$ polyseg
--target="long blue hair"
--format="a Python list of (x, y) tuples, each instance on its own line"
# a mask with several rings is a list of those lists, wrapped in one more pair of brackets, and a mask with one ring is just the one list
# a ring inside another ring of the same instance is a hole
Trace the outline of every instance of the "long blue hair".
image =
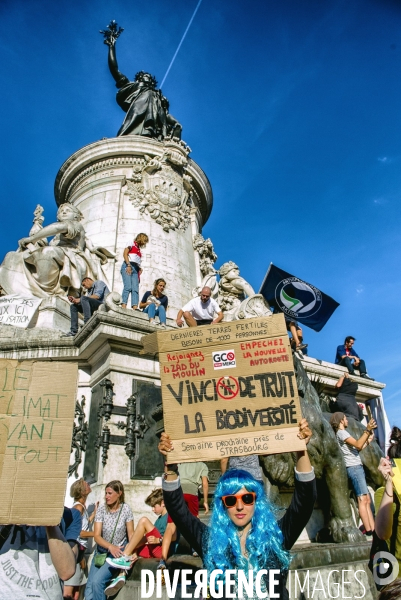
[[(273, 508), (267, 499), (262, 484), (245, 471), (233, 469), (227, 471), (220, 479), (215, 490), (213, 512), (210, 520), (208, 534), (204, 542), (204, 565), (209, 573), (215, 569), (246, 569), (251, 568), (255, 570), (274, 568), (288, 570), (290, 562), (290, 553), (283, 548), (283, 535), (278, 525)], [(242, 487), (248, 491), (256, 493), (254, 514), (252, 520), (252, 527), (247, 535), (246, 546), (249, 562), (242, 556), (237, 528), (229, 517), (222, 501), (222, 496), (236, 494)]]

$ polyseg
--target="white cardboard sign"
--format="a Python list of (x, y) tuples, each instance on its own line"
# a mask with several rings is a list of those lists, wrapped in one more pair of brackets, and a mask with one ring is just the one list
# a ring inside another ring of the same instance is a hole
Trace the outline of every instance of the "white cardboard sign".
[(28, 326), (32, 319), (41, 302), (41, 299), (33, 297), (23, 296), (15, 294), (15, 295), (0, 296), (0, 324), (12, 325), (18, 327), (25, 328)]

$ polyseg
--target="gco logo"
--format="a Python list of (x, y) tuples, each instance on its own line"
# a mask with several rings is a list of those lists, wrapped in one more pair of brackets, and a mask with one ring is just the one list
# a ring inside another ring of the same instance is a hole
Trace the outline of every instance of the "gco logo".
[(217, 351), (212, 352), (213, 367), (215, 370), (225, 368), (232, 368), (236, 367), (235, 353), (234, 350), (223, 350)]

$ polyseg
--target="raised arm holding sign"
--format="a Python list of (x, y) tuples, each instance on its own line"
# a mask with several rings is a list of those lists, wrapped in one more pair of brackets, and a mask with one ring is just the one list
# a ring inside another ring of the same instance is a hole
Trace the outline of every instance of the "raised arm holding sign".
[[(208, 526), (192, 515), (185, 504), (179, 477), (174, 471), (175, 464), (168, 464), (163, 482), (164, 501), (169, 514), (180, 531), (191, 546), (198, 552), (208, 573), (211, 597), (216, 597), (215, 588), (223, 588), (228, 569), (232, 570), (239, 596), (241, 597), (239, 569), (247, 580), (249, 597), (265, 597), (268, 590), (268, 597), (290, 598), (284, 584), (291, 559), (289, 552), (311, 517), (316, 496), (315, 476), (306, 450), (299, 451), (295, 472), (295, 490), (289, 508), (280, 520), (276, 521), (272, 508), (266, 497), (262, 484), (245, 471), (237, 470), (227, 471), (218, 481), (214, 495), (214, 509)], [(170, 463), (170, 458), (174, 453), (174, 446), (168, 434), (162, 433), (159, 445), (160, 452), (166, 456), (166, 462)], [(312, 433), (306, 420), (302, 419), (297, 430), (304, 443), (309, 441)], [(211, 576), (213, 572), (217, 575), (217, 581)], [(226, 585), (226, 594), (218, 597), (228, 597)], [(207, 597), (207, 588), (202, 595)], [(219, 568), (221, 575), (216, 574)]]

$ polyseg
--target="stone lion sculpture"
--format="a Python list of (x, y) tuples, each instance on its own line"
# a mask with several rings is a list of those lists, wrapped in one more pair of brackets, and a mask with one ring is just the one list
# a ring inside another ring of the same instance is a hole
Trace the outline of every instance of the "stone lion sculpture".
[[(296, 371), (297, 385), (301, 403), (302, 414), (308, 421), (313, 431), (313, 435), (308, 445), (308, 453), (318, 481), (318, 499), (325, 515), (327, 529), (321, 532), (319, 541), (326, 541), (330, 539), (337, 543), (350, 542), (359, 542), (364, 540), (362, 533), (356, 528), (353, 521), (349, 495), (348, 480), (343, 456), (332, 429), (321, 410), (318, 395), (307, 376), (300, 360), (294, 354), (294, 366)], [(284, 453), (263, 457), (262, 463), (270, 484), (277, 487), (294, 485), (295, 453)], [(369, 473), (370, 479), (374, 486), (379, 486), (383, 484), (381, 476), (377, 469), (382, 453), (377, 443), (373, 442), (361, 454), (361, 458)], [(365, 428), (353, 419), (349, 418), (349, 432), (358, 440)]]

